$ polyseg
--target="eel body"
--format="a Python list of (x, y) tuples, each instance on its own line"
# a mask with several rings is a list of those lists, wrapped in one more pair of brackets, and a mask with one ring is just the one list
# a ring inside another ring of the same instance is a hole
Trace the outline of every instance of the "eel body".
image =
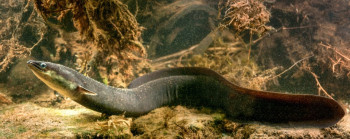
[(288, 94), (254, 90), (241, 87), (227, 80), (214, 71), (204, 68), (173, 68), (156, 71), (135, 79), (126, 89), (111, 87), (85, 76), (70, 68), (58, 64), (47, 62), (31, 60), (27, 62), (30, 68), (36, 76), (51, 88), (68, 97), (82, 105), (93, 110), (111, 115), (125, 113), (126, 116), (141, 116), (161, 106), (180, 105), (198, 107), (206, 107), (223, 109), (231, 119), (247, 121), (256, 121), (274, 123), (294, 123), (304, 126), (310, 126), (325, 127), (334, 125), (345, 115), (345, 111), (339, 103), (332, 99), (320, 96), (301, 94)]

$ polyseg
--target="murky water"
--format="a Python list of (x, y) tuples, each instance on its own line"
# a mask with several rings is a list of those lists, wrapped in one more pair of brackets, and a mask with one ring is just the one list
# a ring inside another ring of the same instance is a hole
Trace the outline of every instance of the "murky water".
[(0, 4), (0, 138), (6, 138), (105, 137), (138, 138), (149, 137), (172, 138), (221, 138), (225, 137), (242, 138), (270, 137), (275, 138), (305, 138), (350, 138), (349, 118), (347, 115), (337, 124), (330, 128), (307, 128), (302, 130), (298, 128), (287, 128), (259, 122), (236, 121), (228, 119), (222, 109), (196, 108), (180, 106), (164, 107), (155, 110), (146, 115), (138, 117), (125, 117), (121, 115), (109, 117), (98, 112), (88, 109), (48, 87), (35, 76), (26, 64), (27, 60), (39, 60), (62, 64), (98, 81), (116, 87), (125, 88), (136, 78), (160, 69), (180, 67), (202, 67), (212, 69), (228, 80), (246, 88), (294, 94), (310, 94), (331, 98), (339, 102), (348, 114), (349, 109), (350, 93), (349, 83), (350, 59), (350, 0), (273, 1), (231, 0), (227, 1), (199, 0), (169, 0), (165, 1), (153, 0), (144, 1), (132, 0), (111, 0), (103, 2), (87, 1), (66, 2), (54, 0), (50, 1), (36, 0), (6, 0)]

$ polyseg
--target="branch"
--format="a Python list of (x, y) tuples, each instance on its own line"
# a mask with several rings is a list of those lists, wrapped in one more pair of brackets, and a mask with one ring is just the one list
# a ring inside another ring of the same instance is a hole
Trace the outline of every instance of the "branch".
[(345, 59), (345, 60), (350, 61), (350, 58), (346, 56), (340, 52), (338, 51), (329, 44), (326, 45), (321, 42), (322, 43), (318, 44), (328, 49), (331, 49), (336, 53)]
[(291, 66), (290, 67), (279, 74), (270, 78), (269, 80), (279, 77), (283, 74), (290, 70), (295, 66), (302, 61), (310, 58), (314, 56), (315, 55), (311, 55), (311, 56), (306, 57), (300, 60), (299, 60), (296, 62)]
[(324, 88), (323, 88), (318, 79), (319, 77), (313, 72), (309, 71), (314, 77), (316, 81), (318, 88), (318, 93), (320, 96), (321, 91), (328, 97), (332, 99), (335, 99), (330, 95), (329, 94)]

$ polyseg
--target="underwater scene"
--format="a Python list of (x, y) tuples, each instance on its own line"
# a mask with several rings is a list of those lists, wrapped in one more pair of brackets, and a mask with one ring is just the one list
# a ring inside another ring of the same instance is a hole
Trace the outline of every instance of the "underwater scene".
[(15, 138), (169, 138), (226, 138), (350, 138), (350, 0), (1, 0), (0, 5), (0, 139)]

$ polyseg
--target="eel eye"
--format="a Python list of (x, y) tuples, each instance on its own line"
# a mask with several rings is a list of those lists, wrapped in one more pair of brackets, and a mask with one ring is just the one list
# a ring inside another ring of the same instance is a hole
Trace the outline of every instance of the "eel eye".
[(47, 65), (45, 63), (41, 63), (40, 66), (42, 68), (46, 68)]

